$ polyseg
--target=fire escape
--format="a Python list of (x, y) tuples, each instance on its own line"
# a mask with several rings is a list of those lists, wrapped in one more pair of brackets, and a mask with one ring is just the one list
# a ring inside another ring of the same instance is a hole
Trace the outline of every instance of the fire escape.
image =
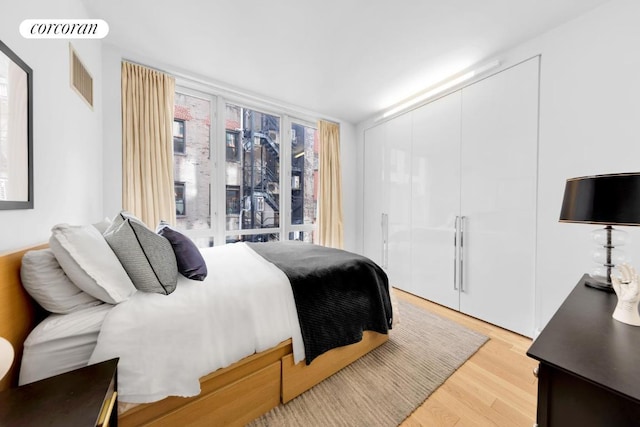
[[(253, 112), (251, 112), (248, 122), (250, 126), (244, 130), (243, 139), (244, 160), (243, 193), (244, 206), (242, 220), (242, 229), (274, 228), (279, 226), (279, 160), (280, 156), (279, 145), (272, 137), (270, 131), (279, 131), (279, 124), (276, 118), (266, 115), (261, 115), (259, 130), (253, 130)], [(259, 235), (246, 236), (253, 241), (266, 241), (278, 239), (276, 234), (263, 234)]]

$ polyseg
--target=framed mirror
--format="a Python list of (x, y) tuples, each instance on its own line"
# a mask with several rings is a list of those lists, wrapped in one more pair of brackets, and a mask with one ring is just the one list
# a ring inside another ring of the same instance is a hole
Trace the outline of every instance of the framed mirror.
[(17, 209), (32, 209), (34, 204), (33, 191), (33, 104), (32, 99), (33, 73), (30, 67), (25, 63), (0, 40), (0, 210)]

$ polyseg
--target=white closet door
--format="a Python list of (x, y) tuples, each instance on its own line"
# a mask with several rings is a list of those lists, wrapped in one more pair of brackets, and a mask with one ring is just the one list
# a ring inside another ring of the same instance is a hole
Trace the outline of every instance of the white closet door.
[(456, 92), (417, 109), (413, 112), (412, 177), (412, 195), (411, 286), (408, 290), (420, 296), (457, 310), (459, 306), (459, 294), (455, 284), (455, 219), (460, 211), (460, 92)]
[(411, 155), (412, 119), (411, 112), (387, 121), (386, 141), (384, 159), (388, 164), (388, 191), (387, 195), (388, 233), (387, 272), (391, 286), (403, 288), (409, 284), (411, 279)]
[(534, 58), (462, 90), (461, 211), (465, 218), (464, 225), (463, 278), (460, 297), (460, 311), (528, 336), (533, 334), (535, 236), (538, 101), (538, 58)]
[(385, 167), (385, 158), (386, 122), (365, 131), (364, 156), (364, 189), (363, 254), (378, 264), (384, 267), (383, 249), (383, 231), (382, 216), (387, 210), (387, 183), (388, 167)]

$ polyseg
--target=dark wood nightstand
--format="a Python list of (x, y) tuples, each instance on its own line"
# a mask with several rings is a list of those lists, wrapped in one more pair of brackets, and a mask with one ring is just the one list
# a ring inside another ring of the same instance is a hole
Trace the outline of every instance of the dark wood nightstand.
[(540, 427), (571, 426), (589, 427), (594, 426), (640, 426), (640, 328), (619, 322), (611, 317), (617, 303), (617, 295), (584, 286), (586, 274), (564, 302), (528, 350), (527, 355), (539, 361), (537, 422)]
[(0, 392), (0, 427), (35, 426), (93, 427), (98, 426), (117, 427), (117, 367), (118, 359), (112, 359), (19, 387)]

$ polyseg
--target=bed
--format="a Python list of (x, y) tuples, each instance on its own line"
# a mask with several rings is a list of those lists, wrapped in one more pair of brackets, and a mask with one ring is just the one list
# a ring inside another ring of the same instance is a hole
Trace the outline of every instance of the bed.
[[(387, 340), (388, 334), (364, 330), (361, 341), (320, 352), (308, 365), (304, 360), (295, 364), (294, 338), (289, 338), (240, 359), (228, 365), (201, 376), (199, 380), (200, 393), (188, 398), (170, 396), (156, 402), (122, 406), (118, 425), (125, 426), (152, 425), (243, 425), (281, 403), (285, 403), (383, 343)], [(29, 333), (47, 316), (47, 312), (38, 306), (25, 291), (20, 280), (20, 266), (23, 255), (28, 251), (46, 248), (47, 244), (16, 251), (0, 256), (0, 333), (11, 342), (16, 350), (16, 361), (10, 372), (0, 385), (0, 390), (17, 385), (23, 344)], [(286, 258), (298, 247), (289, 247), (282, 253), (261, 254), (277, 265), (279, 256)]]

